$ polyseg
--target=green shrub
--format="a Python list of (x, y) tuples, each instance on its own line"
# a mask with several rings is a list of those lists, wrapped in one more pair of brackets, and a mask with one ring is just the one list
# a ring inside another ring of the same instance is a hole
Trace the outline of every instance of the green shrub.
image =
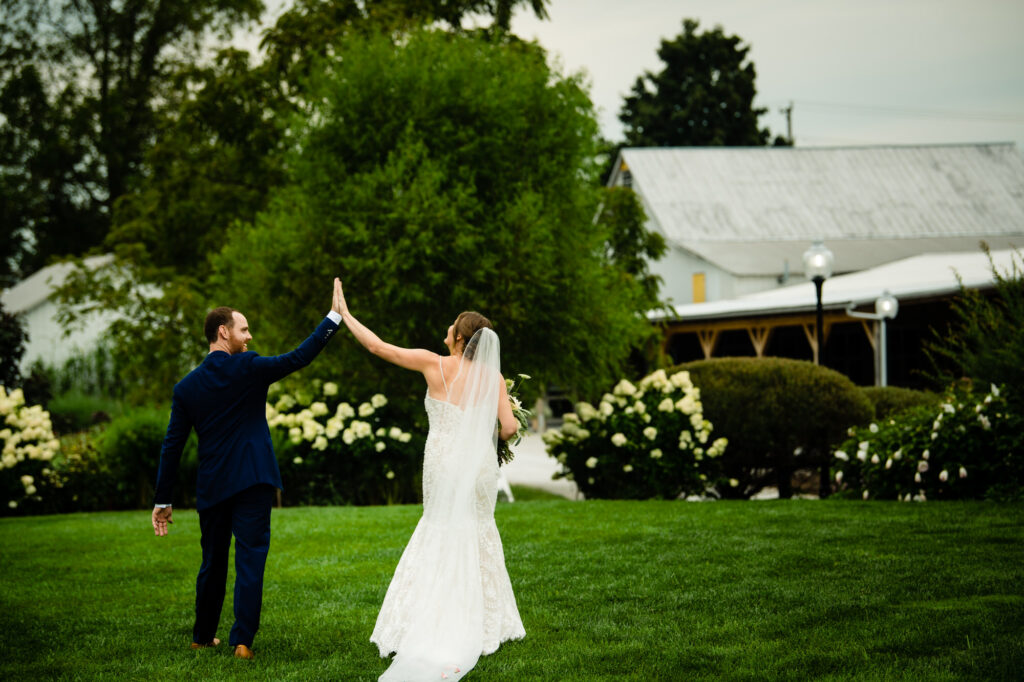
[(721, 462), (725, 478), (740, 481), (738, 487), (719, 486), (718, 493), (725, 497), (749, 497), (766, 485), (777, 484), (781, 498), (792, 496), (792, 475), (796, 469), (819, 469), (827, 463), (828, 445), (842, 439), (851, 425), (868, 423), (873, 408), (863, 393), (845, 375), (809, 362), (778, 358), (719, 358), (688, 363), (676, 368), (688, 370), (695, 384), (701, 387), (705, 416), (715, 425), (716, 433), (728, 439), (729, 445)]
[[(149, 407), (141, 407), (133, 409), (114, 419), (96, 435), (94, 444), (101, 468), (113, 481), (112, 495), (105, 506), (112, 509), (146, 508), (152, 505), (162, 446), (169, 418), (168, 410)], [(186, 444), (179, 466), (178, 480), (176, 484), (176, 498), (178, 506), (188, 506), (194, 503), (195, 481), (197, 466), (195, 433)]]
[(269, 399), (267, 415), (282, 475), (284, 504), (387, 504), (416, 502), (420, 496), (421, 465), (425, 441), (424, 430), (413, 425), (410, 419), (399, 413), (383, 394), (377, 394), (365, 402), (342, 400), (337, 383), (314, 380), (307, 389), (290, 392), (275, 388)]
[(939, 404), (941, 397), (933, 392), (891, 386), (879, 387), (874, 386), (860, 388), (873, 405), (875, 419), (884, 419), (911, 408), (924, 405), (933, 407)]
[(852, 497), (883, 499), (973, 499), (1024, 500), (1024, 416), (1015, 410), (1007, 388), (992, 387), (986, 394), (973, 393), (968, 384), (957, 384), (949, 389), (938, 406), (918, 405), (888, 419), (849, 431), (849, 438), (834, 452), (833, 477), (843, 494)]
[(619, 381), (611, 394), (605, 394), (597, 408), (587, 403), (577, 404), (576, 412), (564, 414), (564, 427), (548, 431), (544, 437), (549, 455), (556, 458), (563, 468), (556, 476), (573, 480), (587, 498), (674, 499), (683, 494), (703, 494), (718, 478), (717, 460), (728, 444), (725, 439), (711, 440), (712, 423), (706, 420), (702, 412), (701, 393), (684, 370), (670, 375), (659, 369), (635, 385), (626, 380)]
[(46, 404), (55, 430), (59, 434), (68, 434), (84, 430), (93, 425), (106, 422), (113, 416), (121, 413), (122, 409), (118, 402), (102, 396), (84, 394), (76, 390), (72, 390), (53, 398)]

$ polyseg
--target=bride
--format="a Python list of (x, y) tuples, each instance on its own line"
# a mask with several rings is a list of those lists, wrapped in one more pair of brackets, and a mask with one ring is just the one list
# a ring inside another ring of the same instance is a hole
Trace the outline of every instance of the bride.
[(480, 655), (491, 654), (505, 641), (526, 636), (504, 562), (502, 545), (494, 519), (498, 473), (495, 438), (509, 439), (518, 428), (500, 371), (500, 343), (488, 319), (476, 312), (462, 312), (448, 330), (444, 342), (450, 354), (444, 357), (424, 349), (405, 349), (384, 342), (352, 316), (342, 293), (341, 306), (343, 320), (356, 339), (372, 353), (396, 365), (423, 373), (427, 386), (425, 406), (430, 426), (423, 457), (423, 514), (399, 561), (370, 638), (383, 657), (396, 652), (390, 667), (378, 678), (385, 681), (458, 680), (475, 665)]

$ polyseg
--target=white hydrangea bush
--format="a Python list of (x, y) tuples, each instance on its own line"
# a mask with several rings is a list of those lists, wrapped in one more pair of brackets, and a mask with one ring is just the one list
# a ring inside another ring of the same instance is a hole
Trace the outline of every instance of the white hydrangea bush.
[(565, 414), (562, 428), (549, 431), (543, 436), (549, 455), (557, 459), (563, 469), (555, 476), (574, 480), (587, 498), (674, 499), (682, 495), (703, 494), (716, 482), (719, 475), (718, 460), (727, 447), (727, 439), (713, 437), (711, 423), (704, 417), (699, 388), (693, 384), (687, 370), (669, 374), (659, 369), (635, 384), (623, 379), (595, 405), (584, 402), (577, 404), (574, 412)]
[(293, 503), (316, 504), (378, 504), (416, 501), (424, 440), (421, 432), (395, 411), (385, 395), (378, 393), (365, 400), (345, 399), (341, 388), (336, 382), (313, 382), (309, 388), (292, 392), (277, 390), (268, 397), (266, 416), (275, 442), (285, 488), (284, 495)]
[(35, 503), (41, 503), (53, 476), (52, 462), (59, 452), (60, 443), (53, 432), (49, 413), (39, 405), (26, 405), (22, 389), (9, 390), (0, 384), (0, 480), (0, 491), (4, 513), (9, 515), (31, 510)]
[(849, 438), (833, 450), (832, 478), (834, 486), (841, 496), (859, 499), (883, 499), (909, 502), (946, 499), (1024, 500), (1024, 418), (1007, 398), (1008, 388), (991, 385), (987, 391), (979, 392), (968, 386), (952, 386), (937, 406), (916, 406), (886, 419), (847, 431)]

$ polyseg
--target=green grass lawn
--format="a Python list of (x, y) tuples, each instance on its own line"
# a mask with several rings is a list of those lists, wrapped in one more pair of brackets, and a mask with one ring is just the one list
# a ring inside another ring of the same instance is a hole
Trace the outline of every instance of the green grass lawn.
[[(900, 503), (821, 501), (721, 502), (572, 502), (519, 490), (521, 502), (499, 504), (497, 518), (527, 637), (481, 659), (470, 680), (830, 679), (883, 680), (1021, 679), (1024, 675), (1024, 507), (973, 503)], [(227, 648), (190, 652), (195, 573), (201, 557), (196, 513), (178, 509), (170, 537), (154, 538), (147, 512), (0, 519), (0, 679), (139, 679), (373, 680), (387, 667), (368, 640), (391, 574), (420, 513), (419, 506), (275, 509), (261, 629), (255, 643), (256, 661), (235, 661)], [(219, 634), (225, 641), (232, 621), (230, 587)]]

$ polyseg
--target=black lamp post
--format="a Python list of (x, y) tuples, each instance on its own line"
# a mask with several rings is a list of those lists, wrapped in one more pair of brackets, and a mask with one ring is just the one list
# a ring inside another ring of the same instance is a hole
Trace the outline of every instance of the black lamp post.
[[(822, 291), (824, 281), (831, 276), (834, 259), (833, 253), (824, 245), (822, 240), (817, 240), (812, 245), (803, 255), (804, 271), (806, 276), (814, 282), (816, 290), (816, 333), (815, 362), (819, 365), (823, 364), (824, 339), (823, 320)], [(821, 465), (819, 495), (823, 499), (831, 493), (829, 458), (827, 452), (827, 444), (819, 444), (822, 461)]]

